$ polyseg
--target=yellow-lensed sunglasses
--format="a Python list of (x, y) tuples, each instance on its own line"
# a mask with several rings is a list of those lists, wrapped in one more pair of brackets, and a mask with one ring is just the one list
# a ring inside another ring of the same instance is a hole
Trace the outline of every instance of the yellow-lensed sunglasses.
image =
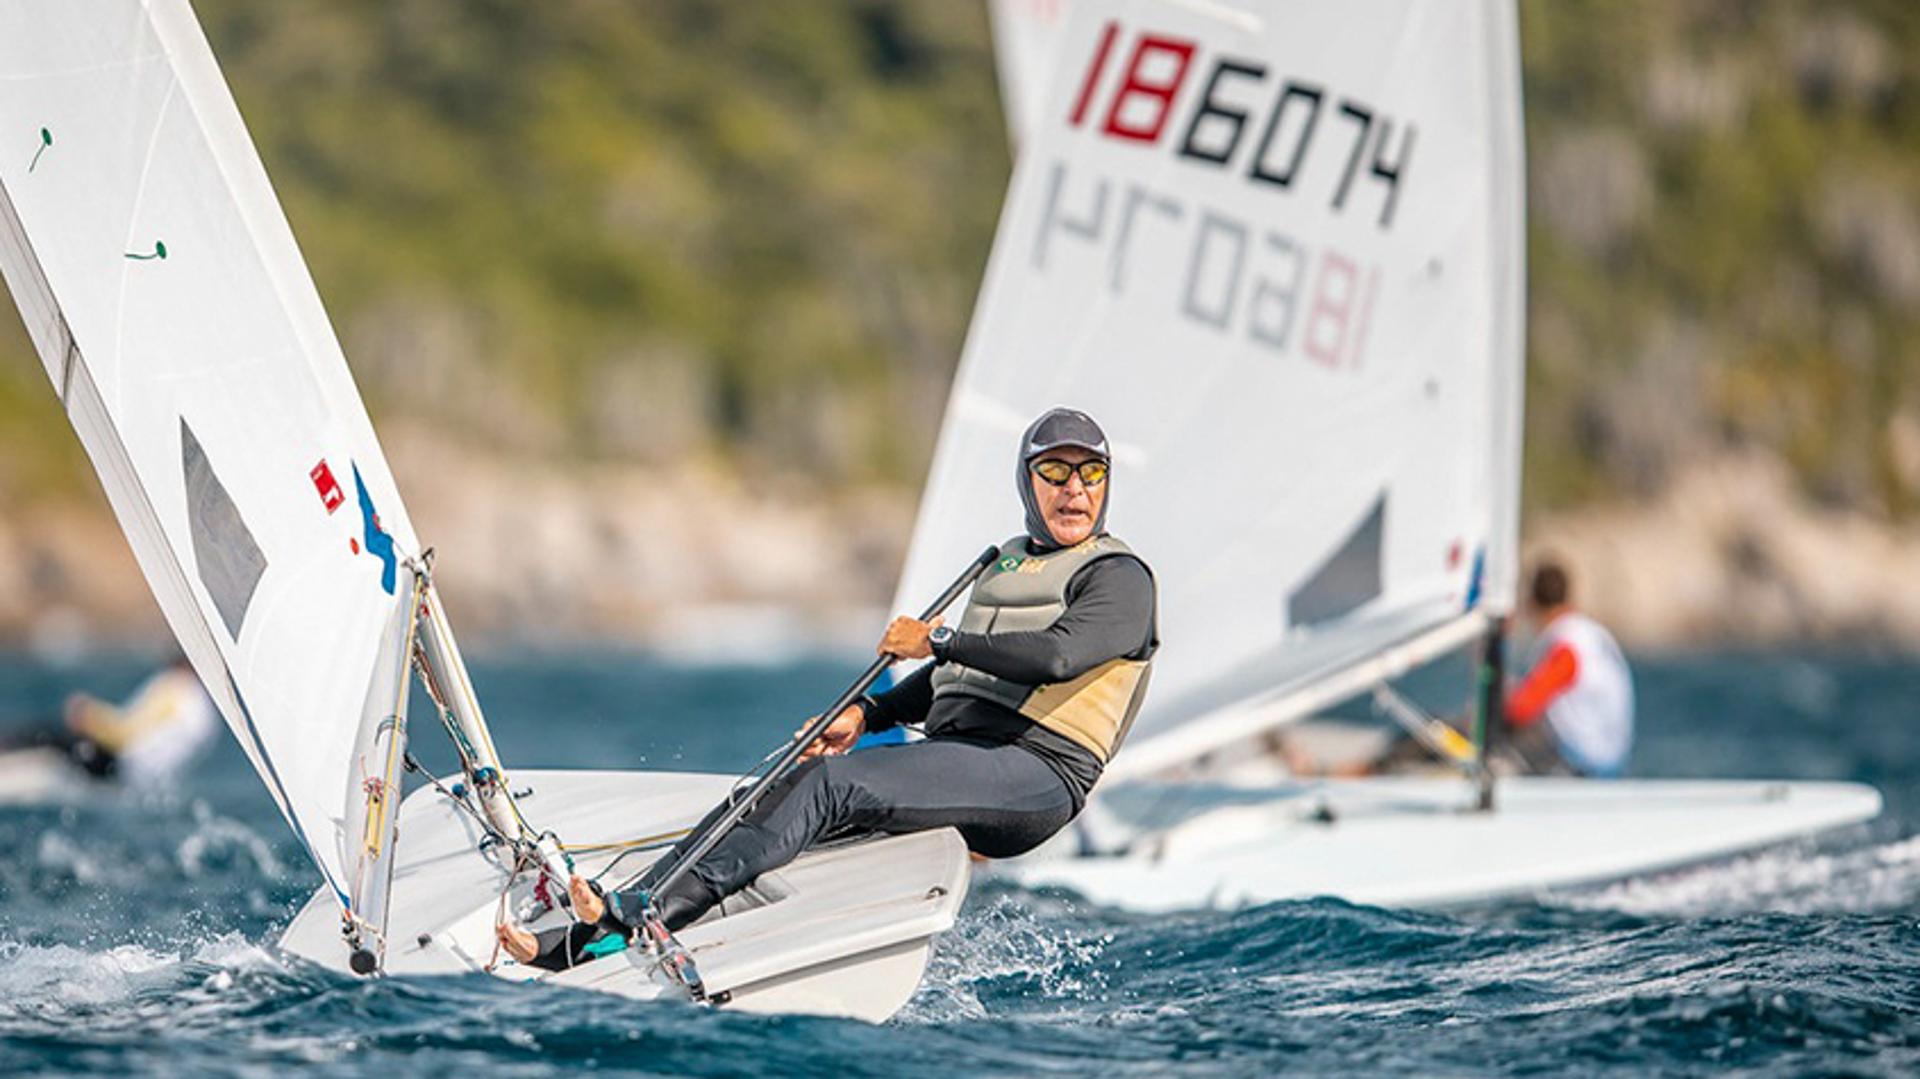
[(1075, 465), (1057, 458), (1043, 458), (1033, 462), (1028, 466), (1030, 471), (1052, 486), (1063, 487), (1077, 471), (1084, 487), (1089, 488), (1099, 487), (1106, 479), (1110, 468), (1108, 461), (1097, 459), (1090, 459)]

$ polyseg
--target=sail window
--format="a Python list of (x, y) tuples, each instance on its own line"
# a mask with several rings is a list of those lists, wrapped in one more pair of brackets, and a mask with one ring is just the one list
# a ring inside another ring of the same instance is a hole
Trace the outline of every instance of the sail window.
[(1382, 594), (1382, 556), (1386, 497), (1383, 492), (1357, 527), (1303, 584), (1288, 599), (1288, 623), (1295, 627), (1314, 625), (1342, 617)]
[(252, 597), (266, 567), (266, 559), (226, 489), (215, 474), (199, 441), (182, 417), (181, 422), (182, 459), (190, 530), (198, 575), (232, 637), (237, 640)]

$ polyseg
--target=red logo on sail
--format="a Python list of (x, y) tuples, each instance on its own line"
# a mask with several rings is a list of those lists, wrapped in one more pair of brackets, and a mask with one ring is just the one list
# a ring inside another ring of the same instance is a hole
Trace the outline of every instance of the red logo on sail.
[(345, 501), (345, 495), (326, 462), (323, 458), (310, 472), (310, 476), (328, 514), (333, 514)]

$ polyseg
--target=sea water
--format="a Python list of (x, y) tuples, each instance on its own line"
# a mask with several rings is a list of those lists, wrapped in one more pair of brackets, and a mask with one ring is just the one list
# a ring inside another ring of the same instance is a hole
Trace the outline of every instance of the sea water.
[[(1920, 1058), (1920, 662), (1775, 654), (1639, 659), (1642, 717), (1635, 772), (1649, 776), (1752, 776), (1865, 780), (1886, 793), (1887, 814), (1871, 826), (1701, 869), (1435, 915), (1321, 900), (1157, 917), (1127, 916), (990, 882), (975, 889), (913, 1002), (890, 1024), (754, 1016), (502, 983), (483, 977), (368, 982), (319, 970), (276, 951), (274, 939), (318, 881), (236, 748), (226, 738), (170, 793), (0, 810), (0, 1071), (239, 1075), (548, 1074), (559, 1068), (670, 1075), (1201, 1075), (1916, 1074)], [(838, 689), (859, 660), (760, 667), (674, 665), (632, 656), (562, 654), (478, 663), (475, 674), (505, 758), (520, 765), (741, 770)], [(0, 656), (0, 730), (47, 722), (69, 688), (125, 693), (142, 673), (127, 657), (56, 669)], [(414, 739), (430, 765), (448, 760), (432, 723), (418, 721)]]

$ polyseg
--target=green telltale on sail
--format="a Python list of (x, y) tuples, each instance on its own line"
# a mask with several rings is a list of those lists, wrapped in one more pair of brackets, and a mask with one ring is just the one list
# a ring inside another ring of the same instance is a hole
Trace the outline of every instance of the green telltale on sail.
[(53, 137), (49, 128), (44, 127), (40, 128), (40, 145), (36, 151), (28, 169), (29, 173), (33, 172), (45, 150), (53, 145)]
[(154, 244), (154, 251), (147, 253), (128, 252), (125, 257), (134, 260), (165, 260), (168, 255), (167, 248), (163, 241), (156, 240)]

